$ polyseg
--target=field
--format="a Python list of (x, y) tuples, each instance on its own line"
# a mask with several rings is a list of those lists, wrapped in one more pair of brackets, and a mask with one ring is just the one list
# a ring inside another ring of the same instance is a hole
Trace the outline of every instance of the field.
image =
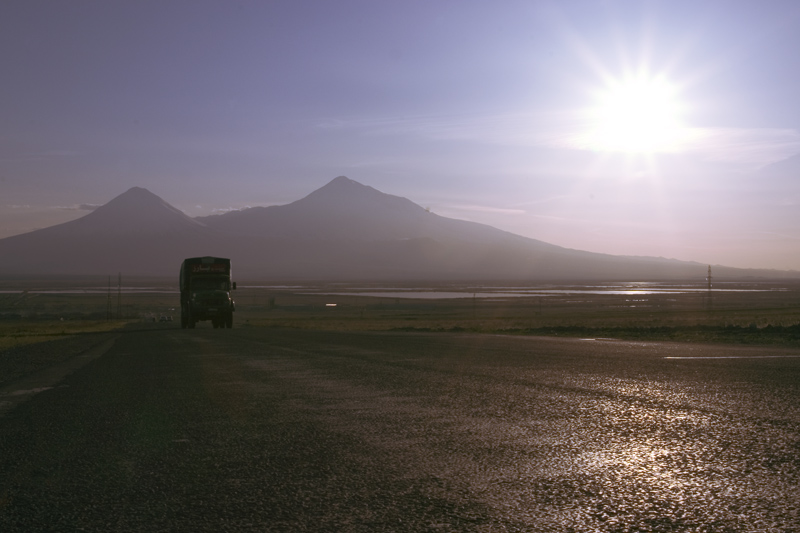
[[(283, 286), (242, 284), (234, 294), (237, 305), (234, 327), (306, 329), (336, 331), (464, 331), (499, 334), (544, 335), (763, 344), (800, 345), (800, 282), (751, 281), (722, 283), (709, 293), (701, 284), (659, 284), (649, 283), (523, 286), (512, 287), (494, 285), (405, 287), (327, 285)], [(121, 287), (104, 285), (102, 279), (55, 282), (6, 284), (0, 287), (0, 350), (22, 344), (82, 333), (108, 330), (130, 323), (157, 323), (159, 327), (178, 327), (180, 312), (178, 291), (171, 281), (137, 280)], [(201, 323), (199, 327), (211, 327), (210, 323)]]

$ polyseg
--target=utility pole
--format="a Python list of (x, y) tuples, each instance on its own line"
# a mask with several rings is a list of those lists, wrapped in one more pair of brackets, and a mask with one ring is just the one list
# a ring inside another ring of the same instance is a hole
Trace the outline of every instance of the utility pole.
[(119, 321), (122, 317), (121, 316), (121, 273), (122, 272), (118, 273), (118, 292), (117, 313), (117, 318)]
[(109, 274), (108, 279), (107, 304), (106, 315), (106, 321), (110, 321), (111, 319), (111, 278)]

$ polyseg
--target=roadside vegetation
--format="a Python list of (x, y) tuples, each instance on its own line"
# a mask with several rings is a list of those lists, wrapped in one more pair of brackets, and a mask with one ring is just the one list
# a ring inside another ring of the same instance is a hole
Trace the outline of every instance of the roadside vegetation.
[(0, 351), (20, 346), (61, 339), (72, 336), (90, 333), (98, 333), (111, 331), (122, 327), (128, 322), (124, 320), (98, 321), (94, 320), (67, 320), (63, 321), (43, 320), (5, 320), (0, 322)]
[(800, 284), (747, 283), (747, 292), (699, 292), (679, 294), (567, 294), (510, 298), (472, 298), (469, 290), (464, 290), (464, 298), (435, 300), (377, 297), (361, 294), (333, 295), (262, 290), (239, 294), (239, 326), (359, 331), (470, 332), (492, 334), (560, 336), (689, 342), (735, 343), (800, 346)]
[[(800, 282), (754, 282), (725, 284), (727, 291), (667, 293), (630, 292), (626, 294), (599, 294), (581, 290), (567, 293), (551, 293), (522, 297), (472, 297), (475, 287), (430, 287), (416, 292), (443, 290), (463, 293), (463, 298), (439, 299), (372, 296), (369, 288), (319, 285), (302, 287), (252, 286), (242, 283), (234, 294), (237, 310), (234, 314), (234, 328), (271, 328), (350, 331), (470, 332), (492, 334), (561, 336), (690, 342), (735, 343), (800, 346)], [(163, 291), (114, 294), (72, 292), (0, 294), (0, 351), (16, 346), (84, 333), (108, 331), (133, 323), (141, 327), (178, 328), (180, 323), (179, 299), (174, 287), (165, 285)], [(198, 327), (211, 327), (210, 323), (200, 323)]]
[(125, 306), (125, 300), (117, 298), (117, 294), (113, 292), (113, 298), (100, 287), (86, 287), (82, 284), (80, 290), (61, 281), (26, 286), (18, 281), (5, 287), (0, 286), (0, 352), (16, 347), (57, 340), (84, 334), (108, 332), (118, 329), (131, 321), (138, 321), (137, 312)]

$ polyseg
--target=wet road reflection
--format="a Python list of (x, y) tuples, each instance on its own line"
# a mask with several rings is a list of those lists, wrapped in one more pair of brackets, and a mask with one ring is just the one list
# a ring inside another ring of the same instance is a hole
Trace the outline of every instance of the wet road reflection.
[(72, 530), (163, 531), (330, 531), (743, 532), (800, 531), (800, 358), (789, 350), (632, 342), (453, 334), (286, 331), (241, 328), (230, 330), (156, 330), (127, 334), (96, 362), (70, 377), (64, 386), (49, 389), (0, 420), (0, 531), (30, 531), (62, 526)]
[(467, 336), (426, 347), (429, 357), (399, 358), (391, 347), (361, 353), (349, 345), (325, 350), (337, 365), (311, 370), (262, 360), (251, 362), (252, 367), (279, 373), (325, 403), (325, 419), (340, 431), (362, 435), (368, 426), (371, 444), (391, 451), (431, 475), (464, 485), (470, 496), (493, 508), (499, 520), (536, 531), (789, 531), (800, 527), (800, 411), (797, 355), (736, 352), (719, 361), (718, 347), (694, 347), (694, 362), (664, 359), (681, 346), (608, 342), (590, 346), (574, 341), (498, 339), (479, 347)]

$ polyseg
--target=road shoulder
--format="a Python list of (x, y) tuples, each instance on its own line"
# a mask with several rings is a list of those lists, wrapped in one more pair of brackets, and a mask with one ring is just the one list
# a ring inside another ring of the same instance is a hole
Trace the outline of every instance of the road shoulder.
[[(118, 338), (119, 334), (105, 334), (96, 338), (97, 342), (93, 343), (90, 347), (79, 352), (75, 355), (62, 360), (55, 364), (40, 369), (8, 382), (0, 384), (0, 418), (10, 411), (36, 394), (40, 392), (54, 388), (66, 377), (90, 362), (106, 353), (114, 344)], [(53, 343), (46, 348), (53, 350), (63, 349), (58, 343)]]

